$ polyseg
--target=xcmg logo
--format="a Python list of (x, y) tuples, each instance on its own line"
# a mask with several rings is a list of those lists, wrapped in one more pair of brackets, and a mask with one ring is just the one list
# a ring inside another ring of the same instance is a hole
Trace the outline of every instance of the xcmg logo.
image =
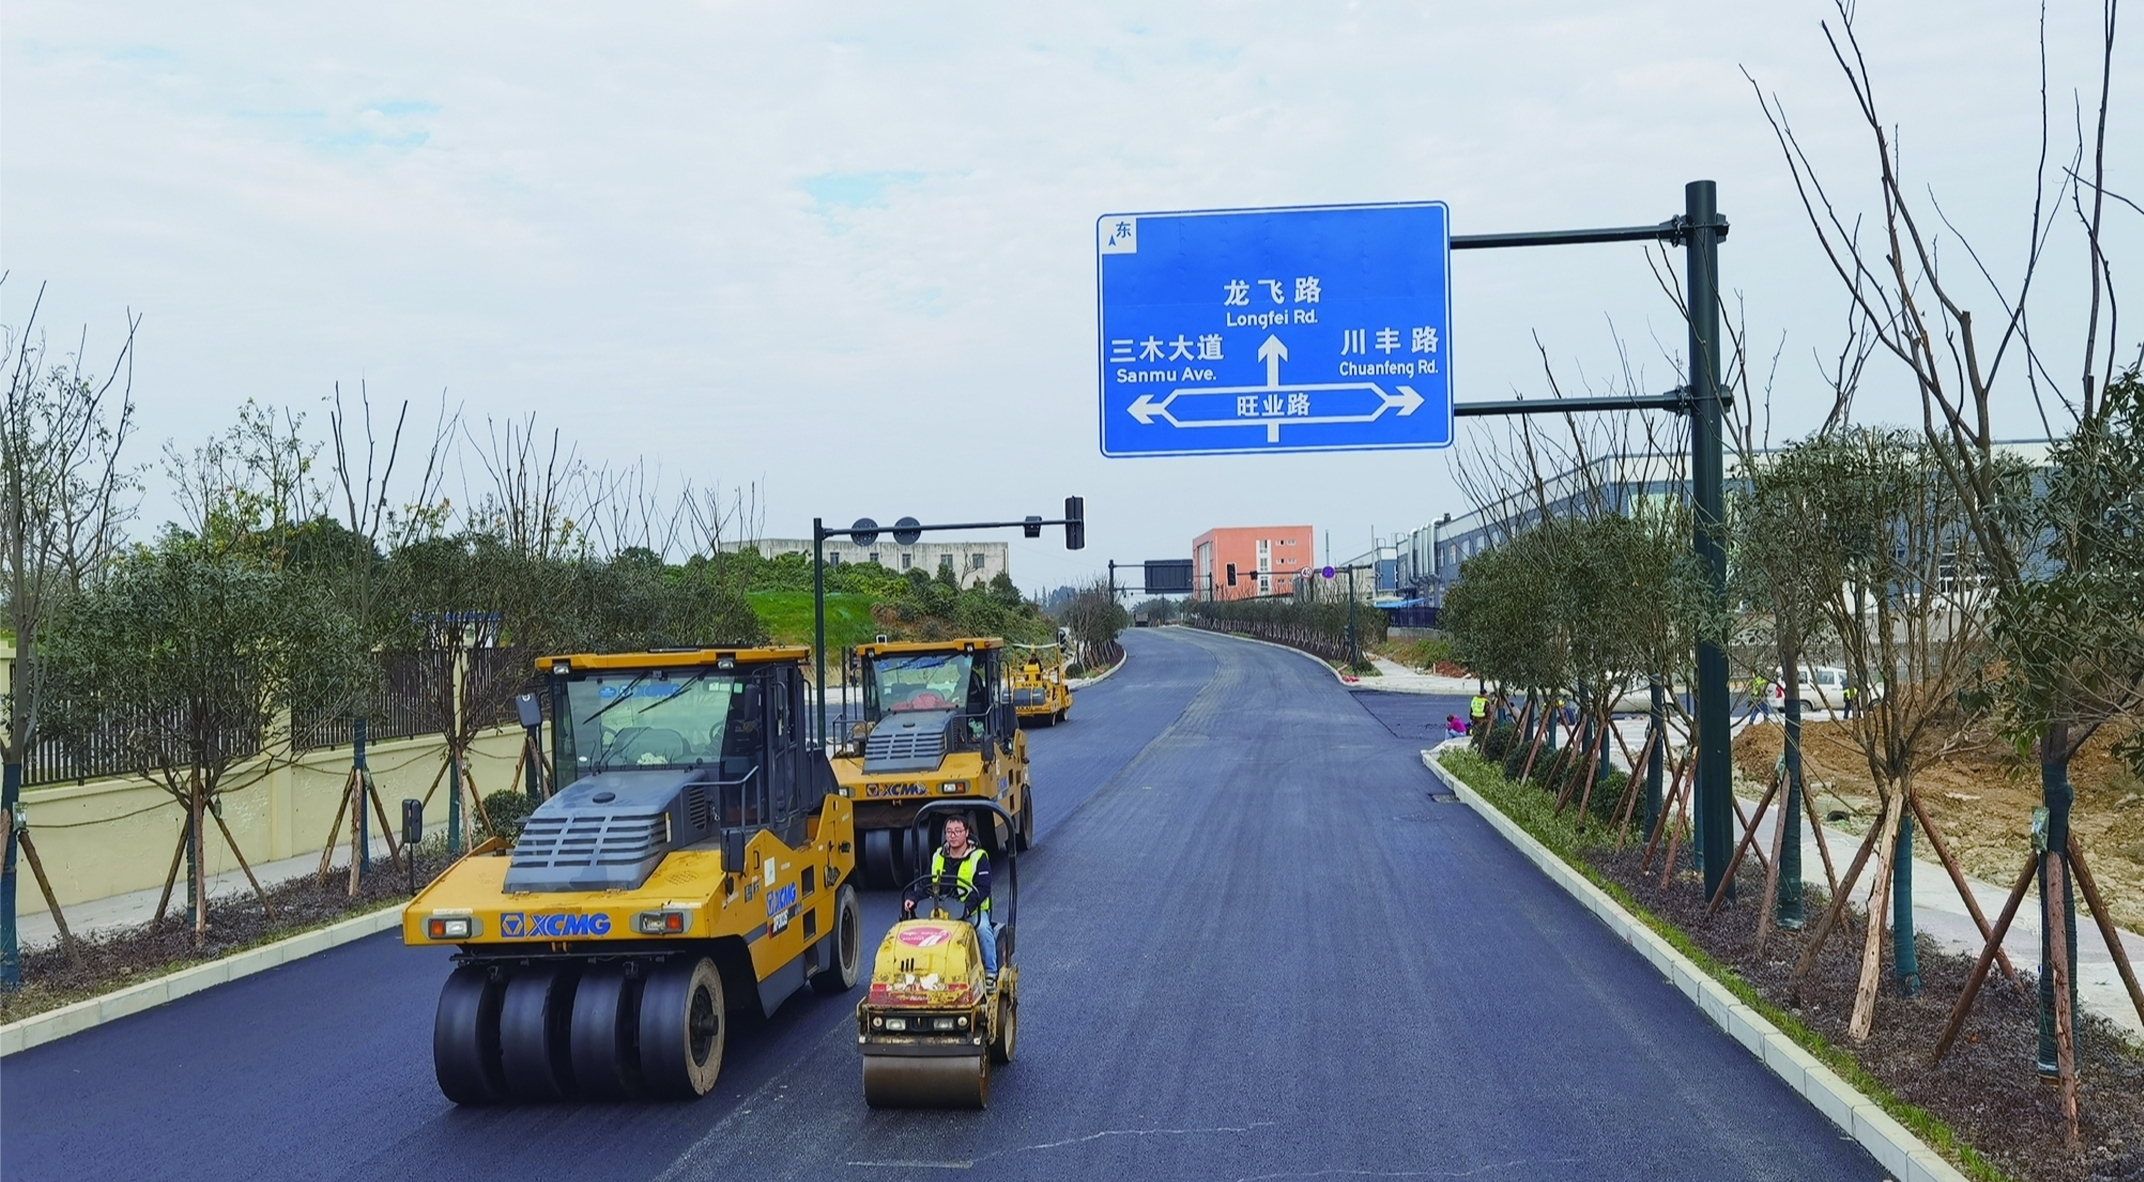
[(610, 916), (602, 913), (588, 915), (569, 913), (521, 913), (509, 912), (500, 914), (500, 935), (505, 938), (557, 939), (608, 935), (611, 929)]

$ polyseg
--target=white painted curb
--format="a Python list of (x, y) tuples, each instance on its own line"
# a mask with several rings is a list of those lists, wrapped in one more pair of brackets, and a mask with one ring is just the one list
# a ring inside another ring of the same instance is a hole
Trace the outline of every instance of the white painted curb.
[(1424, 764), (1523, 854), (1657, 968), (1705, 1014), (1842, 1130), (1860, 1143), (1899, 1182), (1968, 1182), (1962, 1173), (1879, 1106), (1798, 1045), (1571, 866), (1438, 763), (1431, 751), (1421, 752)]
[(1255, 637), (1241, 634), (1193, 627), (1191, 630), (1207, 635), (1262, 645), (1295, 654), (1314, 663), (1331, 675), (1344, 687), (1376, 688), (1360, 677), (1355, 681), (1347, 681), (1342, 671), (1329, 664), (1326, 660), (1304, 650)]
[(399, 926), (404, 905), (398, 904), (96, 997), (90, 998), (0, 1026), (0, 1058), (125, 1017), (227, 982), (257, 973)]
[(1128, 649), (1117, 663), (1101, 673), (1091, 678), (1068, 679), (1065, 684), (1069, 691), (1077, 691), (1089, 687), (1107, 679), (1119, 671), (1128, 663), (1130, 655)]

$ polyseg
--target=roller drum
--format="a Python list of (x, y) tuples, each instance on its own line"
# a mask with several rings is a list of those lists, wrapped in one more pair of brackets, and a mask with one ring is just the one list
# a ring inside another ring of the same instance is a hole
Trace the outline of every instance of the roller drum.
[(985, 1055), (950, 1057), (863, 1055), (863, 1077), (866, 1102), (874, 1108), (898, 1108), (982, 1109), (988, 1105), (989, 1063)]

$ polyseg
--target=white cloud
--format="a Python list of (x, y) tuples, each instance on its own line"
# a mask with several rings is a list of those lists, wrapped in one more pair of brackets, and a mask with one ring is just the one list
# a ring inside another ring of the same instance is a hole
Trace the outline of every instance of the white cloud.
[[(1459, 232), (1657, 221), (1679, 210), (1684, 180), (1714, 177), (1734, 227), (1721, 261), (1761, 340), (1787, 333), (1783, 418), (1791, 430), (1813, 424), (1810, 349), (1830, 347), (1838, 302), (1740, 67), (1780, 94), (1833, 176), (1858, 184), (1869, 154), (1808, 3), (1737, 6), (1659, 0), (1636, 4), (684, 5), (634, 7), (384, 4), (361, 7), (15, 3), (4, 53), (6, 320), (18, 320), (28, 279), (54, 281), (53, 319), (113, 323), (126, 305), (146, 313), (136, 383), (150, 437), (198, 437), (247, 396), (307, 405), (339, 378), (423, 402), (444, 387), (478, 416), (535, 410), (600, 458), (650, 457), (701, 480), (768, 479), (779, 533), (828, 517), (1050, 512), (1067, 491), (1086, 494), (1094, 523), (1086, 556), (1024, 544), (1018, 574), (1032, 584), (1119, 560), (1178, 554), (1211, 524), (1314, 520), (1344, 546), (1463, 507), (1439, 455), (1102, 461), (1094, 437), (1092, 218), (1105, 210), (1443, 198)], [(2002, 266), (2014, 266), (2036, 138), (2034, 12), (2024, 5), (1948, 5), (1940, 23), (1909, 6), (1864, 6), (1867, 38), (1911, 167)], [(1462, 398), (1541, 390), (1534, 333), (1571, 373), (1613, 371), (1612, 320), (1655, 387), (1673, 382), (1653, 343), (1682, 336), (1635, 246), (1464, 256), (1455, 262), (1457, 380)], [(2091, 13), (2054, 12), (2056, 79), (2084, 84)], [(2117, 71), (2132, 120), (2140, 97), (2133, 48)]]

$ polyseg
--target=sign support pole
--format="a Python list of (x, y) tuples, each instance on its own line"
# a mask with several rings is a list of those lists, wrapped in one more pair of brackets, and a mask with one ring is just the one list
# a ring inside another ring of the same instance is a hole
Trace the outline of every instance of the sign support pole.
[[(1714, 594), (1725, 593), (1725, 570), (1720, 326), (1719, 322), (1716, 189), (1714, 182), (1700, 180), (1686, 185), (1685, 236), (1687, 272), (1689, 382), (1692, 398), (1692, 468), (1696, 550)], [(1727, 659), (1722, 638), (1707, 630), (1698, 636), (1696, 652), (1699, 744), (1696, 794), (1706, 897), (1716, 896), (1731, 859), (1732, 825), (1730, 715)]]
[[(1651, 241), (1682, 245), (1686, 252), (1689, 378), (1686, 387), (1659, 396), (1521, 400), (1454, 404), (1454, 417), (1667, 408), (1690, 416), (1692, 497), (1695, 520), (1693, 545), (1716, 595), (1725, 590), (1723, 408), (1729, 399), (1721, 388), (1721, 340), (1718, 309), (1718, 243), (1728, 234), (1729, 224), (1718, 215), (1715, 182), (1701, 179), (1685, 185), (1685, 210), (1681, 215), (1653, 226), (1452, 236), (1453, 250)], [(1734, 847), (1727, 663), (1721, 638), (1705, 636), (1697, 644), (1696, 712), (1697, 754), (1693, 791), (1694, 857), (1704, 873), (1708, 897), (1717, 891)]]

